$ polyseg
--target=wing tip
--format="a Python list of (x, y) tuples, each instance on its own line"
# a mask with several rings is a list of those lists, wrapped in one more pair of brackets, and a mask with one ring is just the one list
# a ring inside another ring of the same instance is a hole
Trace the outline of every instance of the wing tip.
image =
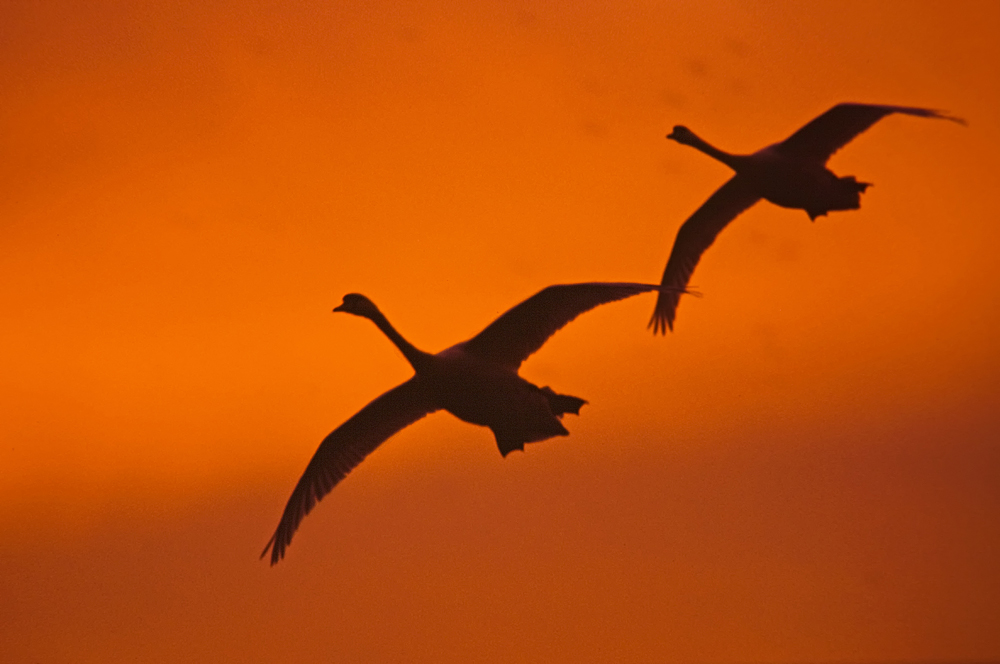
[(968, 126), (968, 122), (963, 118), (951, 114), (940, 109), (919, 108), (905, 107), (894, 107), (892, 112), (896, 112), (925, 117), (927, 118), (948, 120), (964, 126)]
[(272, 536), (259, 556), (259, 560), (263, 560), (270, 550), (271, 554), (270, 566), (272, 567), (276, 564), (283, 558), (285, 546), (279, 546), (277, 542), (278, 532), (277, 530)]
[(958, 116), (952, 115), (948, 112), (940, 109), (901, 107), (895, 107), (893, 112), (897, 112), (935, 119), (941, 119), (951, 121), (964, 126), (968, 126), (968, 122), (963, 118)]
[(673, 317), (672, 312), (662, 310), (658, 307), (654, 312), (646, 329), (652, 328), (654, 337), (661, 334), (666, 336), (668, 331), (673, 332)]
[(685, 287), (677, 287), (661, 285), (657, 287), (659, 295), (653, 314), (646, 328), (652, 328), (654, 336), (662, 334), (666, 336), (668, 332), (673, 332), (673, 326), (676, 316), (676, 310), (682, 294), (692, 295), (696, 297), (702, 297), (701, 292)]
[(961, 126), (968, 127), (968, 122), (964, 118), (957, 116), (951, 115), (947, 113), (940, 111), (935, 111), (936, 117), (942, 119), (951, 121), (961, 125)]

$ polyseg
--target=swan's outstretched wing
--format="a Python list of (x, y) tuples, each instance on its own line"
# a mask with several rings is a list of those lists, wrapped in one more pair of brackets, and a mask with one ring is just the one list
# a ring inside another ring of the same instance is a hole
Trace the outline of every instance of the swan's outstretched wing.
[(910, 107), (851, 103), (843, 103), (835, 106), (811, 121), (797, 131), (778, 146), (781, 152), (824, 164), (834, 153), (885, 116), (896, 113), (928, 118), (945, 119), (965, 124), (962, 119), (950, 116), (936, 110)]
[(546, 288), (507, 311), (464, 345), (466, 352), (516, 370), (524, 360), (541, 347), (550, 336), (581, 314), (600, 305), (658, 289), (655, 285), (632, 283), (581, 283), (579, 284), (555, 285)]
[(712, 244), (719, 233), (742, 212), (752, 206), (761, 197), (741, 176), (734, 176), (714, 193), (696, 212), (683, 223), (678, 232), (662, 278), (660, 293), (649, 326), (653, 328), (654, 334), (663, 333), (672, 328), (678, 302), (702, 254)]
[(291, 494), (275, 533), (261, 554), (261, 559), (271, 549), (271, 566), (281, 559), (301, 521), (326, 494), (370, 453), (384, 441), (397, 432), (435, 410), (414, 377), (376, 398), (331, 433), (323, 440)]

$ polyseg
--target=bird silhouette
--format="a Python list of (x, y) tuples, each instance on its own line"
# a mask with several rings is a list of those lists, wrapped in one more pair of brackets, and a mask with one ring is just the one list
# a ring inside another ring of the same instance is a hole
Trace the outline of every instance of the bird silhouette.
[(660, 289), (657, 285), (630, 283), (585, 283), (549, 286), (504, 313), (474, 337), (433, 355), (420, 350), (403, 338), (371, 300), (361, 294), (348, 294), (334, 311), (368, 318), (394, 343), (414, 369), (415, 376), (377, 397), (327, 436), (316, 451), (291, 494), (275, 532), (260, 557), (271, 551), (271, 566), (282, 559), (300, 522), (326, 494), (384, 440), (430, 413), (442, 409), (467, 422), (491, 428), (500, 452), (505, 458), (512, 450), (523, 450), (525, 444), (569, 434), (559, 419), (566, 413), (577, 414), (586, 401), (577, 397), (559, 394), (548, 387), (539, 388), (518, 375), (519, 366), (553, 334), (581, 314), (599, 305)]
[(965, 125), (963, 120), (930, 109), (896, 106), (843, 103), (835, 106), (808, 123), (782, 142), (771, 145), (749, 155), (734, 155), (714, 147), (683, 126), (675, 126), (667, 138), (692, 147), (729, 166), (737, 173), (716, 191), (679, 229), (663, 275), (661, 291), (649, 325), (656, 335), (672, 328), (679, 299), (701, 256), (725, 227), (740, 214), (762, 198), (782, 207), (805, 210), (812, 221), (831, 211), (857, 209), (860, 205), (860, 196), (872, 183), (860, 182), (853, 176), (838, 177), (824, 166), (834, 153), (882, 118), (893, 113), (949, 120)]

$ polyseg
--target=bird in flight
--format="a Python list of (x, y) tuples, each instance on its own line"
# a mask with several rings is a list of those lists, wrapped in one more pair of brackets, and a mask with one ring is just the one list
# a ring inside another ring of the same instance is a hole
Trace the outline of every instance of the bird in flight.
[(463, 421), (491, 428), (502, 456), (524, 448), (524, 444), (569, 434), (560, 420), (565, 413), (577, 414), (586, 401), (578, 397), (560, 394), (547, 387), (540, 388), (517, 375), (521, 363), (542, 346), (548, 338), (579, 315), (602, 304), (661, 289), (655, 285), (631, 283), (582, 283), (547, 287), (500, 316), (477, 335), (436, 354), (422, 352), (401, 336), (371, 300), (361, 294), (348, 294), (334, 310), (370, 319), (394, 344), (414, 368), (414, 377), (380, 395), (328, 435), (321, 443), (292, 492), (276, 530), (261, 555), (261, 559), (271, 550), (271, 566), (282, 559), (300, 522), (327, 493), (383, 441), (428, 414), (443, 408)]
[(782, 207), (805, 210), (811, 220), (832, 211), (858, 209), (861, 195), (872, 183), (860, 182), (853, 176), (838, 177), (824, 166), (834, 153), (885, 116), (896, 113), (921, 117), (944, 119), (965, 124), (962, 120), (931, 109), (898, 106), (843, 103), (835, 106), (808, 123), (782, 142), (771, 145), (749, 155), (730, 154), (712, 146), (684, 126), (675, 126), (667, 138), (692, 147), (729, 166), (736, 173), (682, 224), (678, 232), (662, 278), (662, 286), (650, 324), (655, 334), (672, 330), (678, 302), (701, 256), (725, 227), (740, 214), (762, 198)]

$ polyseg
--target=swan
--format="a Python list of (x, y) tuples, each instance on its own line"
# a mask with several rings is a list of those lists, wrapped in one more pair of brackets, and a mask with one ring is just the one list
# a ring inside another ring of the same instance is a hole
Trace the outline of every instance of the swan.
[(433, 355), (420, 350), (403, 338), (371, 300), (357, 293), (345, 295), (342, 303), (333, 310), (369, 319), (389, 338), (410, 363), (416, 375), (376, 398), (328, 435), (319, 446), (291, 494), (275, 532), (260, 557), (271, 551), (271, 566), (282, 559), (299, 524), (321, 498), (386, 439), (430, 413), (442, 409), (467, 422), (491, 428), (503, 458), (514, 450), (523, 450), (525, 444), (569, 434), (559, 419), (566, 413), (577, 414), (586, 401), (578, 397), (559, 394), (548, 387), (539, 388), (518, 375), (519, 366), (553, 334), (581, 314), (599, 305), (660, 289), (657, 285), (630, 283), (581, 283), (549, 286), (507, 311), (474, 337)]
[(824, 166), (834, 153), (885, 116), (896, 113), (928, 118), (946, 119), (964, 125), (966, 121), (935, 110), (901, 106), (840, 103), (812, 120), (785, 140), (748, 155), (730, 154), (712, 146), (684, 126), (675, 126), (667, 138), (692, 147), (729, 166), (736, 174), (716, 191), (679, 229), (662, 278), (662, 286), (671, 288), (661, 291), (649, 325), (655, 334), (672, 330), (679, 298), (702, 254), (729, 223), (761, 198), (783, 207), (805, 210), (811, 221), (832, 211), (858, 209), (861, 195), (872, 183), (860, 182), (853, 176), (838, 177)]

